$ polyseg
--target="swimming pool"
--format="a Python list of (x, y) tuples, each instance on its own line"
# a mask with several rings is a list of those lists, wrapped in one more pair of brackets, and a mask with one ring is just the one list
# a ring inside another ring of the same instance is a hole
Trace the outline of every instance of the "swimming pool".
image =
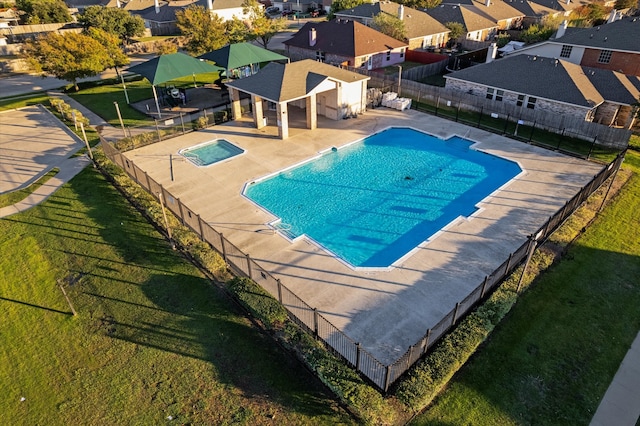
[(372, 268), (387, 268), (460, 216), (470, 216), (477, 210), (476, 204), (523, 171), (517, 163), (469, 148), (474, 142), (458, 137), (442, 140), (413, 129), (394, 127), (339, 149), (332, 149), (309, 161), (247, 185), (244, 191), (244, 195), (278, 218), (282, 234), (292, 239), (305, 235), (353, 267)]
[(208, 166), (244, 153), (243, 149), (224, 139), (216, 139), (198, 145), (180, 150), (178, 153), (197, 166)]

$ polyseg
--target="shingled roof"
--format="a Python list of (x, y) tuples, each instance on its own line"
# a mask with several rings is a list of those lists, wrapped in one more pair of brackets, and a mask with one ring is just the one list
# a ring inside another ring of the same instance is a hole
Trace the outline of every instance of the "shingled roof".
[(580, 66), (566, 61), (525, 55), (518, 55), (464, 69), (444, 76), (448, 79), (456, 79), (475, 83), (503, 90), (590, 108), (601, 104), (605, 99), (594, 86)]
[(634, 83), (640, 81), (639, 77), (633, 76), (627, 76), (615, 71), (596, 68), (582, 67), (585, 73), (594, 86), (603, 96), (608, 101), (628, 105), (632, 105), (640, 99), (640, 86), (636, 87)]
[[(447, 33), (450, 31), (444, 25), (426, 13), (406, 6), (404, 5), (403, 20), (407, 38), (410, 39), (427, 36), (435, 34)], [(398, 18), (400, 4), (387, 1), (373, 3), (365, 3), (353, 8), (339, 11), (335, 15), (341, 17), (347, 17), (371, 20), (381, 13), (385, 13)]]
[(471, 32), (495, 28), (498, 26), (496, 22), (478, 14), (471, 8), (458, 5), (442, 4), (434, 8), (424, 10), (425, 12), (443, 24), (449, 22), (455, 22), (463, 24), (468, 32)]
[(474, 0), (455, 0), (455, 2), (450, 0), (444, 0), (443, 4), (456, 5), (469, 9), (475, 13), (491, 21), (497, 22), (498, 21), (523, 17), (526, 15), (506, 2), (501, 0), (490, 0), (488, 7), (486, 1)]
[(553, 43), (597, 48), (611, 50), (633, 52), (640, 52), (640, 18), (636, 17), (626, 17), (621, 20), (591, 28), (584, 29), (580, 31), (574, 31), (554, 40)]
[(309, 94), (316, 87), (329, 78), (345, 82), (368, 80), (369, 77), (319, 62), (309, 59), (285, 64), (273, 62), (270, 63), (254, 75), (227, 83), (227, 86), (235, 88), (244, 92), (253, 94), (274, 102), (285, 102), (303, 98)]
[[(358, 57), (374, 54), (408, 46), (406, 43), (397, 40), (360, 23), (349, 20), (335, 19), (330, 21), (318, 22), (308, 22), (292, 37), (283, 43), (284, 45), (320, 51), (346, 57)], [(312, 47), (309, 42), (309, 33), (312, 29), (316, 29), (316, 44)]]

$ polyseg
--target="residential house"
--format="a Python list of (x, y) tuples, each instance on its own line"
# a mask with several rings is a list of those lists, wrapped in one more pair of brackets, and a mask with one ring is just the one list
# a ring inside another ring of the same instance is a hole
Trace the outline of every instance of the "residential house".
[(630, 75), (640, 76), (640, 17), (625, 17), (618, 20), (595, 27), (570, 31), (566, 27), (566, 22), (560, 27), (555, 38), (514, 51), (511, 55), (535, 55), (540, 57), (557, 58), (576, 64), (589, 67), (607, 69)]
[(370, 70), (403, 63), (408, 44), (395, 39), (353, 20), (335, 19), (330, 21), (318, 22), (308, 22), (292, 37), (284, 43), (288, 56), (294, 61), (304, 59), (310, 59), (331, 64), (355, 67), (365, 67)]
[(497, 22), (489, 19), (476, 13), (471, 9), (462, 7), (455, 4), (441, 4), (434, 8), (423, 10), (435, 19), (444, 24), (451, 22), (462, 24), (467, 32), (461, 37), (460, 41), (464, 44), (464, 40), (468, 40), (480, 42), (492, 39), (497, 34), (498, 28)]
[(525, 15), (521, 12), (504, 1), (500, 0), (443, 0), (443, 4), (453, 4), (474, 11), (476, 14), (496, 23), (498, 30), (518, 29), (522, 26), (522, 22)]
[(349, 118), (366, 111), (367, 76), (339, 68), (312, 60), (303, 60), (285, 64), (271, 62), (256, 74), (245, 78), (228, 82), (233, 115), (236, 119), (241, 116), (240, 93), (250, 94), (251, 98), (253, 119), (257, 129), (266, 126), (265, 112), (271, 110), (275, 112), (280, 139), (287, 139), (289, 132), (289, 112), (294, 113), (290, 108), (304, 111), (306, 128), (311, 130), (317, 128), (317, 117), (322, 116), (335, 120)]
[(568, 17), (572, 11), (579, 7), (589, 4), (592, 1), (586, 0), (495, 0), (498, 1), (503, 1), (524, 14), (523, 25), (527, 26), (540, 23), (543, 18), (547, 18)]
[(382, 13), (398, 18), (403, 22), (407, 41), (410, 49), (416, 49), (434, 47), (444, 47), (448, 39), (449, 30), (442, 24), (424, 12), (394, 2), (386, 1), (371, 3), (365, 3), (353, 8), (340, 11), (335, 13), (336, 18), (352, 20), (357, 21), (370, 27), (375, 17)]
[(173, 0), (169, 1), (153, 0), (130, 0), (126, 2), (122, 2), (124, 9), (128, 10), (132, 14), (140, 16), (145, 22), (145, 27), (150, 30), (151, 35), (171, 35), (179, 33), (176, 23), (176, 12), (184, 9), (190, 6), (202, 6), (214, 14), (226, 21), (231, 19), (235, 16), (242, 19), (245, 15), (242, 9), (242, 4), (243, 0)]
[(272, 5), (279, 8), (282, 11), (286, 13), (291, 13), (295, 12), (306, 13), (311, 9), (322, 8), (322, 3), (314, 0), (297, 0), (293, 1), (285, 0), (272, 0)]
[(629, 77), (617, 72), (602, 70), (597, 71), (563, 60), (524, 55), (517, 55), (468, 68), (445, 75), (446, 87), (507, 104), (523, 109), (548, 112), (554, 114), (626, 128), (631, 127), (634, 108), (631, 101), (639, 95), (638, 88), (632, 80), (636, 77)]

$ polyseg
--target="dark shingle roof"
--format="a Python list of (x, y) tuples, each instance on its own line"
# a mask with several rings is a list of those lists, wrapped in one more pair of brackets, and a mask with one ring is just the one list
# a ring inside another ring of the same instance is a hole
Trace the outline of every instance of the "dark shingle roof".
[(274, 102), (283, 102), (303, 98), (324, 81), (329, 78), (345, 82), (352, 82), (370, 79), (369, 77), (312, 60), (304, 60), (285, 64), (273, 62), (269, 64), (252, 76), (227, 83), (228, 87), (233, 87), (245, 92), (254, 94)]
[[(403, 20), (407, 38), (410, 39), (449, 32), (449, 30), (441, 23), (424, 12), (405, 6), (404, 5)], [(340, 11), (335, 14), (338, 17), (366, 19), (372, 19), (379, 14), (383, 12), (395, 17), (399, 16), (399, 4), (394, 2), (384, 1), (385, 2), (368, 3), (362, 4), (354, 8)]]
[(517, 55), (457, 71), (444, 77), (467, 81), (512, 92), (553, 100), (589, 108), (599, 105), (605, 100), (594, 86), (579, 65), (560, 60), (524, 55)]
[(633, 83), (633, 79), (638, 80), (638, 77), (625, 75), (614, 71), (596, 68), (582, 67), (588, 78), (594, 86), (603, 96), (606, 100), (622, 104), (629, 105), (633, 104), (638, 101), (640, 94), (640, 87), (636, 87)]
[[(393, 49), (409, 46), (405, 43), (394, 39), (358, 22), (335, 19), (330, 21), (320, 22), (308, 22), (292, 37), (284, 43), (285, 45), (325, 52), (346, 57), (358, 57), (383, 52)], [(309, 32), (315, 28), (316, 32), (316, 44), (312, 47), (309, 42)]]
[(569, 33), (553, 41), (556, 43), (597, 48), (611, 50), (618, 50), (636, 52), (640, 52), (640, 18), (626, 17), (621, 20), (595, 27)]

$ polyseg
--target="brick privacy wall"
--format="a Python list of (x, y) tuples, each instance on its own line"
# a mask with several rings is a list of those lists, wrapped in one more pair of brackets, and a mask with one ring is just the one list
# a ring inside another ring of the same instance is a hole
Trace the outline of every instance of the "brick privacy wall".
[[(534, 110), (538, 110), (561, 115), (569, 116), (585, 120), (589, 109), (553, 102), (538, 98)], [(487, 87), (457, 80), (447, 79), (446, 83), (446, 87), (481, 97), (486, 97), (486, 88)], [(517, 98), (518, 94), (505, 91), (502, 102), (513, 105), (517, 105)], [(521, 107), (526, 109), (526, 103)]]
[(640, 54), (629, 53), (613, 51), (610, 62), (607, 64), (597, 62), (602, 50), (600, 49), (590, 49), (586, 48), (584, 53), (580, 65), (590, 67), (606, 69), (620, 72), (627, 75), (631, 75), (640, 76)]

